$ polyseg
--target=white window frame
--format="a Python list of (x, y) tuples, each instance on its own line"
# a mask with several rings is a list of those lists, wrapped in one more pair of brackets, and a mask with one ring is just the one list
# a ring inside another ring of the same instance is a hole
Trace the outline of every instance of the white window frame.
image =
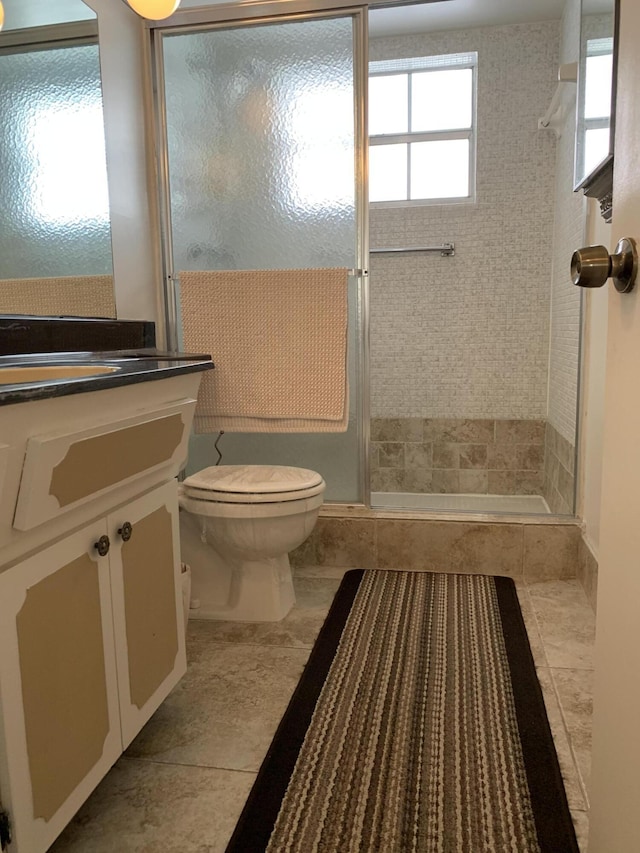
[[(369, 135), (369, 146), (405, 143), (409, 145), (409, 154), (407, 168), (407, 199), (373, 201), (369, 204), (375, 208), (386, 208), (468, 203), (474, 203), (476, 199), (477, 75), (477, 51), (462, 54), (450, 54), (394, 60), (370, 61), (369, 66), (369, 77), (399, 75), (408, 76), (407, 96), (408, 100), (408, 123), (411, 128), (411, 101), (412, 75), (417, 72), (445, 70), (472, 69), (472, 120), (470, 129), (443, 131), (427, 131)], [(421, 199), (409, 199), (411, 183), (411, 142), (465, 139), (469, 140), (469, 192), (467, 196)]]
[[(585, 63), (588, 63), (590, 58), (606, 55), (612, 55), (613, 49), (613, 37), (587, 39), (587, 48), (586, 52)], [(584, 161), (586, 152), (586, 140), (587, 134), (590, 130), (607, 129), (611, 135), (611, 108), (608, 115), (588, 118), (586, 116), (582, 118), (584, 129), (584, 136), (585, 142), (580, 153), (581, 157)], [(581, 164), (582, 171), (584, 171), (584, 163)], [(586, 88), (583, 97), (586, 97)]]

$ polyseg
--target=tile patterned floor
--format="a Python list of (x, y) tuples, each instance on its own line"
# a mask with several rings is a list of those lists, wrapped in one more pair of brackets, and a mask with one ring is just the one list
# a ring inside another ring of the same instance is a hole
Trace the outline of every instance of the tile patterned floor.
[[(223, 852), (281, 715), (294, 689), (344, 570), (312, 568), (296, 570), (297, 605), (284, 621), (273, 625), (208, 622), (189, 622), (189, 671), (51, 848), (51, 853), (206, 853)], [(545, 699), (581, 849), (586, 850), (589, 800), (591, 693), (595, 620), (582, 589), (576, 580), (560, 580), (518, 585), (519, 596)]]

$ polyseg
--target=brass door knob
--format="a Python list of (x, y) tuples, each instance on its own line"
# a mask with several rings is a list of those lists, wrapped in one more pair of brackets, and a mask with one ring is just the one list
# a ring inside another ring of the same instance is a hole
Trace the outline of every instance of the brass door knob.
[(630, 291), (634, 288), (638, 265), (638, 257), (636, 243), (633, 238), (622, 238), (617, 244), (615, 253), (610, 255), (605, 246), (591, 246), (580, 249), (574, 252), (571, 261), (571, 276), (574, 284), (583, 287), (602, 287), (610, 276), (618, 293), (625, 293)]

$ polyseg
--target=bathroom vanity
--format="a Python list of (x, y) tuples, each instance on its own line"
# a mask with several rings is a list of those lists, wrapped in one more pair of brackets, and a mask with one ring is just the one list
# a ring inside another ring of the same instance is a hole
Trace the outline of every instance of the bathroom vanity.
[(0, 810), (11, 823), (11, 853), (42, 853), (50, 845), (184, 673), (186, 664), (181, 587), (176, 476), (186, 461), (189, 434), (202, 371), (214, 367), (208, 356), (170, 355), (147, 349), (139, 351), (0, 357)]

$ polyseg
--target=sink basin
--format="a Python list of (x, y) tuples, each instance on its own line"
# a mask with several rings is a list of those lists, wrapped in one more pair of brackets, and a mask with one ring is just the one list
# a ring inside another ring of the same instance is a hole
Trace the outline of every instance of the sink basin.
[(19, 384), (33, 382), (44, 382), (63, 379), (71, 379), (101, 375), (119, 370), (118, 366), (98, 365), (56, 364), (58, 365), (26, 366), (20, 366), (0, 368), (0, 384)]

